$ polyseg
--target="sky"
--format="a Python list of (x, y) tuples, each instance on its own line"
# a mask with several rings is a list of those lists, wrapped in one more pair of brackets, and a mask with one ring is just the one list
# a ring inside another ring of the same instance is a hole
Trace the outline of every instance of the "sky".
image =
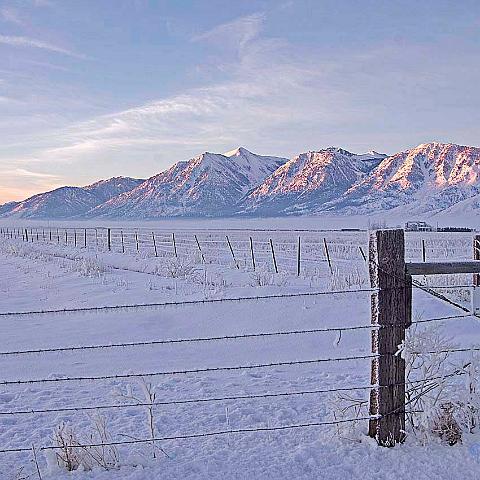
[(394, 153), (431, 140), (480, 146), (480, 1), (474, 0), (217, 0), (0, 0), (0, 204), (64, 185), (84, 185), (116, 175), (146, 178), (205, 151), (220, 153), (242, 146), (256, 153), (291, 157), (301, 152), (336, 146), (360, 153), (371, 150)]

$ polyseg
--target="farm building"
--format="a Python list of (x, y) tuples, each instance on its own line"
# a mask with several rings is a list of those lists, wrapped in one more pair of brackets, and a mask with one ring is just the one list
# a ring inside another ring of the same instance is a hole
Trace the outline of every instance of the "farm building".
[(408, 231), (426, 231), (430, 232), (435, 230), (434, 227), (423, 221), (410, 221), (405, 223), (405, 230)]

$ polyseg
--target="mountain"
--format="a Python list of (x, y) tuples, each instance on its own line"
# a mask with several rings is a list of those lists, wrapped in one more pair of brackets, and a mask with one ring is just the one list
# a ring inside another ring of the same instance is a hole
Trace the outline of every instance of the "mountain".
[(320, 208), (326, 203), (340, 197), (351, 187), (366, 177), (386, 156), (375, 152), (360, 155), (352, 153), (340, 148), (331, 147), (320, 151), (312, 151), (298, 155), (281, 166), (241, 200), (239, 207), (240, 212), (247, 214), (264, 215), (276, 215), (310, 213)]
[(70, 218), (85, 214), (96, 206), (112, 197), (129, 190), (138, 185), (143, 180), (121, 177), (117, 177), (101, 181), (85, 187), (62, 187), (48, 192), (35, 195), (21, 202), (11, 202), (0, 207), (0, 217), (10, 217), (39, 219), (41, 218), (64, 219)]
[(127, 177), (115, 177), (108, 179), (99, 181), (90, 185), (83, 187), (84, 190), (94, 193), (94, 194), (102, 203), (118, 195), (133, 189), (143, 182), (143, 179), (139, 179)]
[(177, 163), (165, 171), (150, 178), (132, 190), (113, 198), (89, 212), (88, 217), (99, 217), (157, 218), (175, 216), (219, 216), (231, 214), (238, 201), (249, 191), (255, 187), (287, 160), (286, 158), (257, 155), (241, 147), (226, 154), (204, 153), (190, 160)]
[(393, 209), (398, 212), (421, 213), (437, 213), (480, 193), (480, 148), (434, 142), (422, 144), (412, 149), (387, 157), (366, 177), (351, 187), (342, 197), (322, 207), (322, 211), (330, 211), (353, 214), (360, 214)]
[(480, 148), (453, 144), (432, 142), (388, 156), (373, 151), (365, 154), (357, 154), (335, 147), (302, 153), (289, 160), (285, 158), (258, 155), (241, 148), (222, 154), (206, 152), (190, 160), (178, 162), (168, 169), (146, 180), (118, 177), (100, 181), (84, 187), (63, 187), (34, 196), (21, 202), (11, 202), (0, 207), (0, 217), (69, 219), (67, 218), (116, 218), (213, 217), (240, 215), (273, 216), (311, 214), (362, 215), (385, 211), (400, 216), (425, 215), (469, 215), (480, 210)]

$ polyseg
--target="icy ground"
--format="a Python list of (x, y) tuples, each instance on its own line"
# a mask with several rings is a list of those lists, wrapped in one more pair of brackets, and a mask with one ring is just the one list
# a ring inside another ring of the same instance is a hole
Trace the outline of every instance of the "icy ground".
[[(426, 440), (410, 433), (405, 444), (392, 449), (380, 448), (366, 435), (367, 421), (352, 425), (311, 427), (298, 429), (237, 434), (159, 442), (154, 460), (150, 443), (118, 446), (119, 467), (111, 470), (63, 472), (41, 450), (37, 454), (42, 479), (95, 479), (142, 480), (167, 478), (190, 479), (270, 479), (291, 478), (340, 479), (357, 478), (478, 479), (480, 475), (480, 435), (464, 434), (463, 443), (450, 447), (431, 436)], [(140, 257), (2, 240), (0, 244), (0, 312), (174, 301), (330, 290), (368, 288), (366, 266), (357, 258), (332, 275), (325, 269), (316, 276), (271, 275), (265, 272), (263, 277), (236, 268), (195, 264), (184, 278), (172, 278), (162, 267), (168, 260)], [(112, 311), (0, 317), (0, 351), (230, 335), (369, 324), (370, 293), (351, 293), (301, 298), (276, 299)], [(66, 352), (0, 356), (0, 382), (30, 379), (154, 372), (363, 355), (370, 354), (370, 334), (368, 329), (350, 332), (314, 334)], [(271, 427), (329, 421), (353, 415), (340, 410), (350, 402), (336, 393), (316, 394), (157, 406), (153, 411), (156, 438), (247, 428)], [(370, 359), (246, 370), (144, 377), (156, 387), (157, 401), (192, 399), (325, 389), (369, 385)], [(0, 449), (52, 445), (54, 428), (64, 423), (72, 427), (82, 441), (89, 442), (93, 418), (101, 414), (107, 421), (109, 434), (115, 441), (150, 438), (147, 413), (143, 406), (90, 412), (60, 412), (0, 416)], [(119, 393), (143, 396), (137, 380), (78, 381), (24, 385), (0, 385), (0, 412), (123, 403)], [(29, 453), (0, 453), (0, 479), (39, 478)], [(464, 313), (454, 307), (416, 290), (414, 294), (414, 319)], [(480, 334), (476, 318), (445, 322), (445, 331), (462, 347), (480, 343)], [(356, 265), (364, 280), (353, 286), (346, 270)], [(453, 288), (446, 293), (459, 302), (469, 303), (464, 293)], [(353, 399), (367, 399), (367, 391), (347, 392)], [(366, 234), (359, 235), (359, 243), (366, 245)]]

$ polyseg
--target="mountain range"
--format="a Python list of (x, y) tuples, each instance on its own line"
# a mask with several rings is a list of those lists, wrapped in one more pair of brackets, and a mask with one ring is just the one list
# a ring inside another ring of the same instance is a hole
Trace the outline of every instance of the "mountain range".
[(332, 147), (300, 154), (290, 159), (281, 157), (258, 155), (241, 148), (222, 154), (206, 152), (188, 161), (181, 161), (164, 171), (146, 180), (123, 177), (117, 177), (101, 181), (85, 187), (62, 187), (49, 192), (38, 194), (20, 202), (11, 202), (0, 206), (0, 217), (69, 219), (76, 218), (111, 218), (150, 219), (170, 217), (275, 216), (317, 214), (361, 215), (384, 211), (414, 214), (433, 214), (443, 212), (455, 214), (476, 211), (480, 206), (480, 148), (434, 142), (422, 144), (414, 148), (392, 155), (381, 154), (373, 151), (365, 154), (355, 154), (341, 148)]

